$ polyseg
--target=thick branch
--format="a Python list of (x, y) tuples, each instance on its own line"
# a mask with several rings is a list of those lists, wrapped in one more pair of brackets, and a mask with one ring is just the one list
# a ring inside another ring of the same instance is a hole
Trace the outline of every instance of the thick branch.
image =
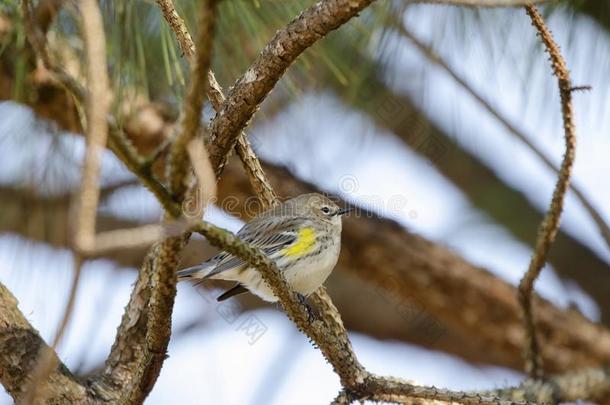
[(245, 73), (232, 88), (220, 111), (213, 120), (210, 126), (210, 130), (213, 142), (209, 151), (212, 164), (216, 169), (218, 174), (222, 172), (227, 160), (227, 156), (235, 145), (238, 137), (260, 105), (292, 62), (306, 49), (331, 31), (342, 25), (370, 4), (374, 0), (322, 0), (304, 11), (294, 20), (283, 29), (277, 32)]
[(24, 394), (24, 388), (31, 379), (38, 363), (40, 353), (50, 353), (55, 366), (51, 371), (46, 381), (41, 388), (45, 391), (47, 401), (51, 403), (86, 403), (87, 395), (86, 388), (75, 379), (64, 365), (60, 362), (55, 353), (43, 340), (38, 333), (29, 323), (17, 307), (17, 301), (4, 285), (0, 282), (0, 382), (12, 397), (18, 402)]

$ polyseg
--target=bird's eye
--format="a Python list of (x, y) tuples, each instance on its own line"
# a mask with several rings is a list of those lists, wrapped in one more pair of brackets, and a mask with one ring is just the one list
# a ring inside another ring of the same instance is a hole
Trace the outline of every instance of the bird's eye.
[(322, 207), (321, 210), (323, 213), (328, 214), (330, 213), (330, 208), (325, 206), (326, 207)]

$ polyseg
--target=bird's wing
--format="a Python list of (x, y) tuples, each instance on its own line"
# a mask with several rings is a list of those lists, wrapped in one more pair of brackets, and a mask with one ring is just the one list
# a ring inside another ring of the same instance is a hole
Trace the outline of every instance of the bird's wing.
[[(297, 231), (302, 223), (307, 219), (297, 217), (275, 222), (267, 220), (254, 220), (244, 226), (237, 234), (238, 237), (252, 246), (260, 249), (268, 256), (292, 244), (296, 241), (298, 236)], [(227, 271), (246, 267), (246, 262), (239, 258), (223, 250), (209, 261), (217, 264), (204, 278), (209, 278), (220, 273)]]

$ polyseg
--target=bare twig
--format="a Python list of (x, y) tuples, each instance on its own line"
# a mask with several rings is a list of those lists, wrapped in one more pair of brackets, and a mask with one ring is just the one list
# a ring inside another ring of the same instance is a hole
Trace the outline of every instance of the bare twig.
[(96, 256), (104, 255), (119, 249), (132, 249), (140, 247), (148, 247), (161, 240), (167, 235), (163, 225), (156, 224), (149, 224), (131, 228), (106, 231), (96, 235), (95, 240), (95, 248), (92, 253)]
[[(394, 25), (398, 30), (400, 34), (404, 36), (411, 41), (426, 58), (440, 67), (457, 83), (469, 94), (492, 116), (509, 132), (522, 142), (529, 150), (541, 160), (546, 167), (558, 174), (560, 170), (543, 151), (530, 141), (529, 137), (519, 130), (512, 124), (461, 76), (439, 55), (399, 21), (395, 19)], [(574, 193), (575, 197), (579, 200), (596, 225), (601, 235), (610, 249), (610, 228), (599, 212), (588, 199), (580, 188), (573, 181), (569, 187)], [(570, 89), (572, 91), (591, 89), (589, 86), (577, 86)]]
[(172, 145), (168, 164), (170, 189), (175, 197), (182, 198), (188, 187), (186, 183), (188, 170), (187, 145), (196, 135), (200, 127), (201, 116), (207, 84), (207, 77), (210, 65), (214, 32), (216, 0), (205, 0), (202, 4), (198, 18), (198, 49), (192, 64), (190, 84), (183, 105), (181, 130)]
[[(106, 44), (101, 13), (96, 0), (82, 0), (80, 6), (82, 18), (82, 29), (86, 47), (87, 61), (87, 80), (91, 95), (87, 101), (87, 145), (85, 155), (85, 160), (76, 216), (74, 275), (66, 307), (52, 346), (54, 350), (61, 340), (72, 315), (83, 262), (81, 255), (84, 252), (91, 252), (95, 246), (95, 224), (96, 212), (99, 199), (99, 178), (101, 153), (105, 148), (108, 130), (106, 118), (109, 112), (110, 94), (106, 65)], [(41, 352), (41, 359), (27, 392), (25, 403), (36, 403), (44, 400), (45, 392), (42, 381), (46, 381), (52, 370), (57, 364), (57, 359), (49, 349)], [(44, 50), (44, 44), (39, 37), (40, 32), (34, 27), (30, 27), (32, 40), (41, 51), (46, 65), (52, 65), (49, 57)], [(29, 20), (29, 4), (24, 3), (24, 12)]]
[(196, 50), (195, 45), (184, 21), (179, 15), (176, 10), (172, 0), (156, 0), (156, 2), (160, 8), (166, 20), (176, 36), (176, 38), (183, 54), (189, 58), (194, 57)]
[[(241, 132), (237, 140), (236, 150), (243, 164), (253, 189), (262, 201), (264, 206), (271, 206), (277, 201), (277, 197), (267, 179), (260, 163), (247, 139), (245, 132)], [(176, 38), (183, 53), (190, 58), (194, 56), (196, 49), (186, 25), (175, 9), (172, 0), (157, 0), (157, 3), (161, 9), (166, 20), (175, 34)], [(225, 99), (222, 89), (215, 77), (214, 73), (210, 68), (208, 75), (207, 95), (213, 107), (217, 113), (220, 112)]]
[(69, 292), (69, 295), (64, 312), (63, 317), (56, 332), (52, 345), (53, 350), (57, 348), (62, 339), (70, 319), (71, 315), (73, 312), (74, 306), (76, 299), (76, 295), (82, 271), (83, 261), (82, 257), (76, 254), (73, 261), (73, 277)]
[(526, 363), (526, 370), (532, 378), (539, 378), (543, 377), (542, 359), (532, 311), (532, 295), (534, 283), (546, 262), (550, 248), (558, 230), (566, 192), (569, 186), (570, 178), (575, 155), (576, 138), (571, 99), (571, 84), (568, 69), (557, 45), (536, 8), (532, 4), (525, 7), (550, 56), (554, 75), (558, 78), (564, 126), (566, 148), (550, 207), (545, 218), (540, 226), (535, 249), (528, 269), (521, 281), (519, 287), (519, 297), (524, 313), (524, 322), (527, 338), (525, 353)]
[(110, 138), (109, 147), (113, 152), (126, 166), (132, 173), (134, 173), (146, 188), (153, 193), (159, 202), (168, 213), (175, 217), (180, 216), (180, 205), (163, 185), (153, 174), (149, 163), (142, 158), (127, 139), (121, 128), (120, 129), (112, 116), (109, 119)]
[(214, 202), (216, 198), (216, 178), (212, 167), (203, 141), (199, 138), (195, 138), (188, 144), (187, 149), (190, 160), (193, 166), (194, 171), (197, 178), (198, 185), (195, 191), (194, 197), (197, 209), (193, 212), (184, 212), (190, 217), (194, 216), (199, 219), (203, 216), (205, 210), (209, 204)]
[(98, 3), (93, 0), (81, 0), (80, 7), (82, 18), (82, 29), (87, 57), (87, 84), (91, 95), (87, 98), (86, 113), (87, 117), (86, 148), (80, 191), (77, 201), (75, 238), (74, 240), (76, 249), (81, 252), (89, 252), (95, 249), (95, 229), (96, 215), (99, 199), (99, 189), (98, 185), (100, 176), (101, 154), (105, 149), (108, 133), (108, 127), (107, 118), (109, 114), (111, 98), (107, 69), (106, 52), (106, 44), (102, 18)]
[(278, 199), (266, 176), (262, 167), (245, 134), (242, 132), (239, 136), (235, 147), (238, 155), (243, 164), (245, 170), (251, 185), (262, 203), (263, 207), (269, 207), (277, 203)]

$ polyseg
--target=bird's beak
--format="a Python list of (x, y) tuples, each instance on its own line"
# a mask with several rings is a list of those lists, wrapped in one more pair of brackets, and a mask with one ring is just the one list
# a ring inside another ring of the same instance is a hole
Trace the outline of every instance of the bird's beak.
[(346, 207), (337, 211), (336, 215), (341, 216), (348, 213), (352, 211), (354, 209), (351, 207)]

